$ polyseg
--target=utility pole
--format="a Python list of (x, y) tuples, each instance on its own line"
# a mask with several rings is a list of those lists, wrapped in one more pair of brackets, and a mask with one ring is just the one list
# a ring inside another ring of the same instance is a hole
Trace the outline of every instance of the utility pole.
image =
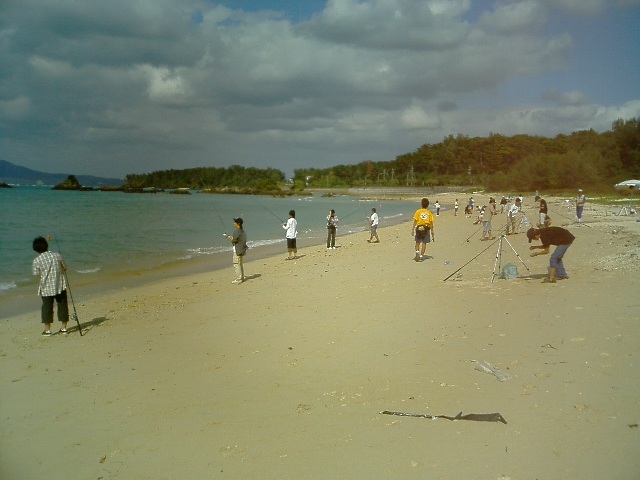
[[(414, 183), (414, 168), (412, 164), (410, 171), (407, 175), (407, 185), (413, 185)], [(411, 181), (408, 180), (411, 179)]]

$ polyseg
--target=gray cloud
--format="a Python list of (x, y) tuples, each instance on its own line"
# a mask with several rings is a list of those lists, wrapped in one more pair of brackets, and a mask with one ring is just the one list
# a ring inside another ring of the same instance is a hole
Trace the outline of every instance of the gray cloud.
[(588, 101), (583, 93), (578, 91), (566, 92), (561, 92), (555, 89), (551, 89), (545, 92), (544, 91), (542, 98), (553, 103), (564, 106), (583, 106), (588, 104)]
[(345, 0), (328, 2), (324, 11), (294, 24), (279, 12), (243, 12), (200, 0), (114, 0), (107, 2), (8, 0), (0, 8), (0, 119), (2, 158), (34, 168), (111, 176), (162, 169), (239, 164), (276, 167), (291, 173), (294, 168), (391, 159), (426, 142), (437, 142), (450, 133), (473, 135), (528, 133), (554, 135), (572, 128), (608, 129), (613, 112), (636, 116), (640, 113), (633, 97), (624, 106), (594, 107), (576, 84), (567, 91), (542, 85), (537, 95), (546, 105), (501, 100), (501, 89), (513, 82), (567, 71), (576, 45), (572, 32), (545, 32), (544, 25), (556, 9), (587, 15), (607, 7), (604, 1), (573, 2), (566, 0), (499, 2), (474, 17), (471, 1)]

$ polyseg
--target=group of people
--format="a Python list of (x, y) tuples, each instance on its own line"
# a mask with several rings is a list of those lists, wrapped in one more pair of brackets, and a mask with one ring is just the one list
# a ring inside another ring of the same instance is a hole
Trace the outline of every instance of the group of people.
[[(558, 280), (569, 278), (563, 263), (564, 255), (575, 239), (574, 235), (566, 229), (561, 227), (551, 226), (551, 219), (548, 214), (548, 206), (545, 199), (536, 193), (535, 201), (539, 203), (537, 227), (531, 226), (527, 232), (528, 241), (539, 240), (542, 244), (538, 246), (530, 246), (530, 250), (540, 250), (529, 255), (533, 257), (540, 255), (548, 254), (552, 245), (556, 247), (550, 258), (547, 277), (543, 281), (547, 283), (554, 283)], [(519, 215), (522, 214), (522, 205), (523, 199), (520, 195), (514, 199), (513, 203), (509, 206), (506, 197), (503, 196), (500, 202), (500, 210), (501, 214), (507, 208), (507, 220), (505, 234), (510, 235), (517, 233)], [(481, 240), (493, 239), (491, 228), (491, 218), (498, 214), (495, 199), (490, 197), (487, 205), (479, 209), (478, 216), (475, 223), (483, 223), (483, 231)], [(583, 190), (579, 189), (576, 201), (576, 220), (581, 223), (584, 206), (586, 199)], [(474, 203), (472, 196), (465, 208), (465, 213), (472, 211)], [(458, 204), (458, 198), (454, 204), (454, 216), (457, 216)], [(418, 260), (418, 246), (416, 242), (416, 260)]]
[[(57, 317), (61, 325), (59, 333), (66, 334), (69, 315), (67, 292), (66, 265), (60, 253), (50, 251), (46, 238), (38, 237), (33, 242), (33, 250), (39, 254), (32, 262), (32, 274), (40, 277), (38, 295), (42, 297), (41, 321), (44, 325), (43, 336), (52, 336), (53, 311), (54, 302), (58, 304)], [(545, 283), (554, 283), (558, 280), (569, 278), (563, 263), (564, 255), (575, 239), (574, 235), (564, 228), (552, 226), (546, 200), (537, 194), (536, 199), (539, 204), (539, 216), (537, 225), (528, 229), (527, 236), (530, 244), (533, 240), (539, 240), (541, 245), (530, 246), (530, 250), (540, 250), (529, 254), (533, 257), (548, 254), (551, 246), (557, 246), (551, 256)], [(420, 208), (414, 213), (411, 233), (415, 242), (415, 261), (420, 263), (425, 257), (427, 243), (435, 241), (434, 216), (429, 209), (429, 199), (422, 198)], [(234, 230), (231, 235), (225, 234), (233, 246), (233, 263), (235, 274), (234, 284), (242, 284), (245, 280), (243, 261), (247, 251), (247, 235), (243, 227), (243, 218), (233, 218)], [(282, 224), (287, 242), (288, 260), (297, 258), (297, 224), (295, 210), (291, 210), (287, 221)], [(491, 218), (497, 214), (495, 198), (491, 197), (487, 205), (481, 209), (481, 220), (483, 224), (482, 240), (494, 238), (491, 229)], [(335, 249), (336, 232), (339, 220), (335, 210), (331, 209), (327, 218), (327, 249)], [(508, 219), (506, 229), (507, 234), (516, 233), (516, 216), (522, 211), (522, 198), (518, 196), (507, 211)], [(370, 230), (369, 243), (380, 243), (377, 231), (379, 217), (374, 207), (368, 219)], [(576, 214), (578, 222), (582, 222), (582, 215), (586, 199), (583, 191), (579, 190), (576, 200)], [(507, 202), (504, 196), (500, 203), (502, 213)], [(454, 215), (458, 216), (458, 199), (454, 205)], [(473, 196), (465, 209), (473, 208)], [(436, 217), (440, 212), (440, 204), (436, 201)]]
[[(234, 218), (234, 232), (230, 235), (225, 234), (232, 244), (233, 248), (233, 262), (235, 274), (235, 278), (232, 283), (237, 284), (243, 283), (245, 280), (243, 260), (247, 250), (247, 236), (243, 228), (243, 218)], [(293, 260), (297, 259), (297, 223), (295, 210), (290, 210), (288, 220), (282, 224), (285, 233), (288, 255), (285, 260)], [(334, 209), (331, 209), (327, 218), (327, 240), (326, 245), (328, 250), (336, 250), (336, 236), (339, 219)], [(370, 236), (369, 243), (379, 243), (380, 241), (377, 231), (379, 223), (379, 217), (377, 213), (376, 208), (372, 208), (372, 212), (370, 217), (368, 217), (370, 229)]]
[[(554, 283), (559, 279), (568, 278), (562, 259), (575, 238), (567, 229), (551, 226), (551, 219), (548, 214), (548, 208), (546, 200), (537, 194), (534, 201), (539, 202), (539, 217), (536, 227), (531, 226), (527, 232), (529, 243), (533, 240), (540, 240), (543, 245), (530, 247), (531, 250), (541, 249), (540, 251), (531, 253), (532, 257), (549, 253), (550, 246), (554, 245), (556, 248), (550, 259), (550, 264), (545, 282)], [(411, 234), (414, 238), (415, 244), (414, 261), (419, 262), (425, 258), (427, 244), (435, 240), (434, 215), (429, 209), (429, 200), (422, 197), (421, 206), (414, 214)], [(243, 219), (237, 217), (234, 221), (235, 232), (229, 238), (234, 246), (233, 261), (236, 277), (233, 283), (238, 284), (244, 282), (243, 257), (246, 252), (246, 235), (242, 229)], [(495, 198), (490, 197), (488, 203), (480, 209), (478, 220), (483, 226), (481, 240), (493, 240), (491, 219), (498, 214)], [(291, 210), (287, 221), (282, 225), (285, 230), (289, 260), (297, 258), (297, 222), (295, 218), (295, 211)], [(507, 210), (506, 235), (517, 234), (518, 222), (518, 215), (522, 213), (523, 196), (517, 196)], [(339, 220), (335, 210), (331, 209), (327, 218), (327, 249), (334, 250), (337, 228)], [(380, 243), (376, 228), (379, 224), (379, 216), (373, 207), (369, 218), (370, 234), (369, 243)], [(583, 192), (580, 188), (576, 202), (576, 217), (581, 222), (584, 205), (586, 200)], [(507, 203), (507, 199), (503, 196), (500, 202), (502, 213)], [(473, 210), (474, 203), (472, 196), (465, 209)], [(436, 217), (440, 215), (440, 205), (437, 200), (435, 205)], [(459, 203), (457, 198), (454, 204), (454, 215), (457, 216)]]

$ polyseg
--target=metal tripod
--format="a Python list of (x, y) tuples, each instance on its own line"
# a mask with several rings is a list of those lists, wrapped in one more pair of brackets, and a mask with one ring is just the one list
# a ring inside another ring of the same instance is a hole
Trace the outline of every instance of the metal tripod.
[(499, 239), (498, 243), (499, 243), (493, 270), (491, 281), (492, 284), (496, 276), (496, 272), (500, 271), (503, 242), (504, 241), (507, 243), (516, 256), (524, 266), (529, 273), (531, 272), (527, 265), (524, 262), (518, 253), (506, 237), (505, 234), (502, 234)]

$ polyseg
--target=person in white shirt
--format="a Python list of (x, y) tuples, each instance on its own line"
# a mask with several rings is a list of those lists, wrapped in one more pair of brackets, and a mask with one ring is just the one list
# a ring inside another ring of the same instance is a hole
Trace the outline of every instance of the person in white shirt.
[(521, 202), (520, 198), (516, 198), (514, 203), (509, 207), (508, 212), (507, 229), (506, 234), (509, 235), (516, 234), (517, 222), (517, 217), (521, 210)]
[[(370, 243), (379, 243), (380, 241), (377, 232), (377, 227), (379, 223), (379, 217), (376, 212), (376, 208), (372, 208), (372, 213), (369, 218), (370, 226), (370, 239), (367, 241)], [(375, 242), (372, 242), (375, 236)]]
[(297, 244), (296, 240), (297, 234), (297, 221), (295, 218), (295, 210), (291, 210), (289, 213), (290, 218), (283, 225), (283, 227), (286, 231), (286, 238), (288, 251), (288, 255), (287, 260), (291, 260), (297, 258)]

